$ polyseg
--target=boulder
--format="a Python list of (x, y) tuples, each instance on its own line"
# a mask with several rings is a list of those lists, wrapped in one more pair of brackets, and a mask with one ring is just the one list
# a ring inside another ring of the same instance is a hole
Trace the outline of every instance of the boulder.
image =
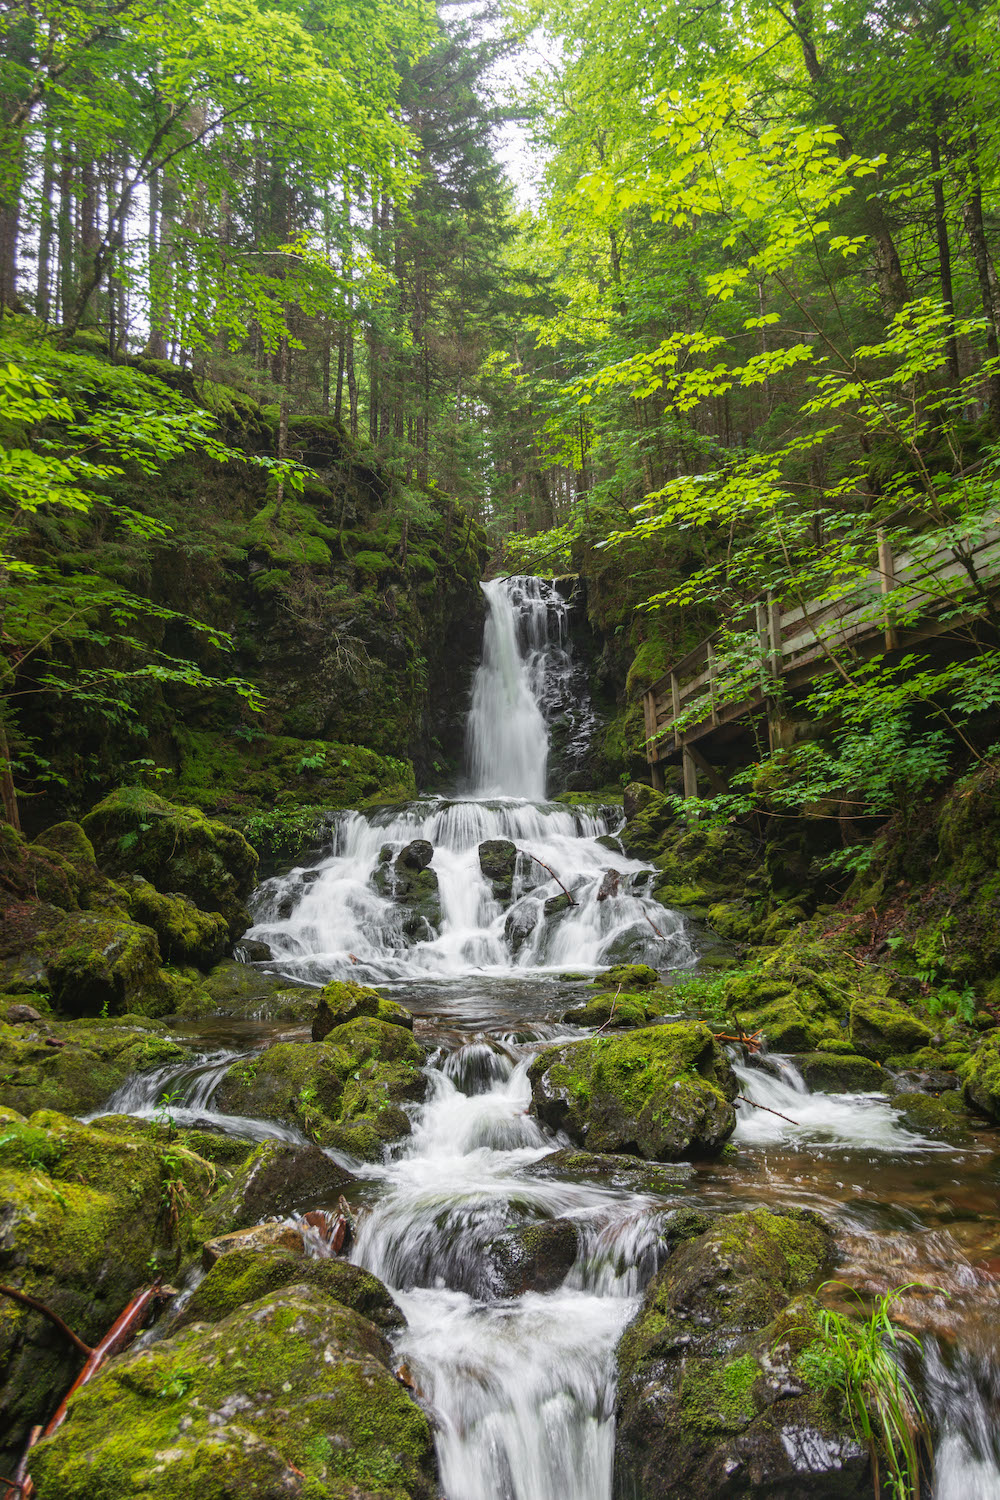
[(867, 1093), (884, 1091), (888, 1083), (880, 1067), (868, 1058), (851, 1054), (816, 1051), (797, 1058), (799, 1068), (808, 1087), (815, 1092), (832, 1093)]
[(987, 1035), (970, 1061), (963, 1069), (964, 1093), (969, 1106), (979, 1114), (995, 1122), (1000, 1122), (1000, 1029)]
[(218, 1500), (315, 1496), (433, 1500), (438, 1493), (431, 1430), (426, 1416), (394, 1377), (392, 1353), (380, 1329), (312, 1284), (284, 1286), (212, 1324), (196, 1324), (147, 1348), (117, 1357), (72, 1399), (67, 1422), (32, 1455), (31, 1474), (45, 1500), (93, 1500), (99, 1474), (101, 1500), (177, 1500), (178, 1496), (203, 1496)]
[(503, 905), (510, 901), (517, 861), (517, 850), (512, 841), (504, 839), (483, 841), (479, 846), (478, 853), (480, 867), (485, 878), (490, 882), (494, 898)]
[(835, 1393), (810, 1386), (799, 1356), (815, 1340), (815, 1305), (801, 1295), (817, 1284), (832, 1258), (832, 1238), (816, 1219), (800, 1210), (777, 1214), (761, 1209), (725, 1217), (679, 1246), (649, 1284), (638, 1318), (625, 1332), (619, 1348), (616, 1477), (621, 1492), (648, 1500), (719, 1500), (723, 1496), (781, 1500), (845, 1500), (872, 1494), (867, 1450), (856, 1439)]
[(659, 975), (656, 969), (644, 964), (621, 964), (605, 971), (592, 982), (601, 989), (613, 991), (619, 987), (630, 992), (651, 988), (659, 984)]
[(636, 1193), (662, 1195), (676, 1193), (679, 1184), (687, 1181), (694, 1169), (689, 1163), (681, 1162), (667, 1164), (644, 1161), (631, 1156), (592, 1153), (570, 1148), (561, 1148), (524, 1169), (533, 1176), (552, 1177), (562, 1180), (566, 1177), (595, 1182)]
[(214, 966), (204, 981), (204, 988), (222, 1013), (248, 1019), (278, 1021), (311, 1022), (316, 1012), (318, 992), (315, 987), (295, 984), (285, 976), (257, 968), (247, 963), (225, 960)]
[(539, 916), (538, 902), (533, 901), (520, 901), (507, 915), (504, 926), (504, 936), (511, 949), (512, 954), (516, 955), (537, 927)]
[(382, 896), (395, 902), (404, 908), (403, 933), (417, 942), (433, 937), (441, 924), (441, 913), (438, 878), (436, 872), (426, 864), (419, 863), (425, 851), (429, 851), (428, 860), (433, 853), (432, 846), (425, 840), (415, 840), (402, 851), (392, 864), (380, 863), (371, 878), (375, 888)]
[(81, 1115), (98, 1109), (131, 1073), (186, 1059), (187, 1051), (171, 1037), (164, 1023), (141, 1017), (105, 1018), (64, 1022), (49, 1020), (0, 1025), (0, 1103), (25, 1115), (41, 1109)]
[(386, 1145), (408, 1134), (411, 1126), (403, 1104), (422, 1100), (428, 1083), (421, 1069), (425, 1054), (403, 1027), (369, 1017), (360, 1017), (334, 1029), (319, 1043), (277, 1043), (254, 1057), (236, 1062), (224, 1076), (215, 1094), (216, 1104), (229, 1112), (296, 1125), (321, 1145), (373, 1162), (381, 1159)]
[(294, 1212), (303, 1212), (318, 1204), (333, 1201), (357, 1180), (348, 1170), (334, 1162), (316, 1146), (295, 1146), (271, 1140), (252, 1148), (243, 1143), (244, 1153), (231, 1178), (203, 1213), (199, 1227), (204, 1238), (211, 1238), (253, 1226), (269, 1216), (285, 1217)]
[(279, 1219), (233, 1231), (206, 1241), (202, 1247), (202, 1265), (207, 1270), (211, 1269), (221, 1257), (248, 1250), (256, 1254), (266, 1250), (275, 1249), (287, 1251), (295, 1255), (304, 1256), (305, 1246), (302, 1232), (293, 1224)]
[(400, 1025), (409, 1030), (413, 1029), (413, 1016), (402, 1006), (395, 1002), (386, 1000), (374, 989), (350, 982), (334, 981), (324, 987), (320, 995), (312, 1026), (312, 1041), (321, 1041), (335, 1028), (361, 1017), (375, 1018), (388, 1024)]
[(737, 1095), (737, 1083), (725, 1055), (706, 1026), (692, 1021), (639, 1029), (621, 1037), (599, 1037), (544, 1049), (529, 1067), (534, 1112), (552, 1129), (565, 1131), (572, 1141), (592, 1151), (637, 1155), (649, 1160), (669, 1161), (719, 1149), (734, 1131), (736, 1119), (731, 1100)]
[(163, 962), (179, 965), (193, 965), (206, 971), (221, 958), (228, 944), (228, 926), (220, 912), (201, 912), (190, 898), (181, 894), (163, 894), (141, 876), (131, 876), (122, 881), (128, 900), (130, 914), (134, 920), (150, 928), (156, 933)]
[(183, 1310), (177, 1326), (182, 1327), (195, 1322), (217, 1322), (246, 1304), (280, 1288), (293, 1284), (313, 1286), (334, 1300), (354, 1310), (386, 1333), (395, 1333), (405, 1326), (403, 1314), (383, 1284), (367, 1271), (345, 1260), (304, 1258), (301, 1254), (275, 1247), (259, 1248), (244, 1245), (234, 1247), (214, 1263)]
[(859, 996), (852, 1004), (850, 1012), (850, 1038), (858, 1053), (878, 1061), (883, 1061), (894, 1055), (906, 1054), (926, 1047), (932, 1040), (932, 1031), (907, 1005), (884, 994)]
[(562, 1284), (576, 1259), (579, 1243), (578, 1227), (571, 1219), (562, 1218), (542, 1221), (509, 1229), (489, 1242), (485, 1248), (495, 1295), (504, 1298), (518, 1297), (526, 1292), (546, 1293), (554, 1290)]
[(596, 995), (583, 1005), (569, 1009), (561, 1017), (564, 1024), (622, 1030), (644, 1026), (653, 1018), (663, 1012), (663, 1004), (650, 1000), (646, 994), (612, 993)]
[(246, 902), (257, 880), (258, 855), (239, 832), (205, 816), (198, 808), (175, 805), (142, 788), (120, 788), (110, 794), (82, 819), (82, 827), (93, 845), (101, 865), (113, 875), (141, 874), (160, 891), (176, 891), (190, 898), (202, 912), (219, 912), (226, 920), (231, 940), (236, 940), (248, 926)]

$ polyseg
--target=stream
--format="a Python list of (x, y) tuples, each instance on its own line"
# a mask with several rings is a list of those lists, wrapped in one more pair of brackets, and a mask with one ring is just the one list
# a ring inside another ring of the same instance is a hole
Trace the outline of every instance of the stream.
[[(683, 920), (647, 895), (650, 867), (625, 855), (616, 841), (621, 809), (545, 802), (551, 726), (574, 672), (565, 601), (541, 579), (516, 579), (485, 584), (489, 614), (468, 724), (469, 792), (459, 800), (426, 799), (406, 806), (336, 815), (323, 858), (259, 887), (250, 937), (269, 944), (276, 972), (307, 985), (340, 978), (375, 984), (413, 1011), (417, 1036), (432, 1046), (427, 1100), (413, 1109), (413, 1133), (383, 1165), (338, 1158), (362, 1179), (363, 1207), (352, 1257), (388, 1285), (408, 1319), (396, 1349), (437, 1419), (442, 1492), (451, 1500), (612, 1500), (616, 1345), (660, 1259), (662, 1217), (683, 1206), (726, 1212), (763, 1205), (818, 1209), (838, 1238), (837, 1279), (864, 1295), (911, 1283), (898, 1316), (922, 1341), (919, 1385), (936, 1433), (935, 1500), (997, 1500), (1000, 1495), (1000, 1238), (995, 1135), (974, 1131), (966, 1149), (923, 1138), (901, 1124), (887, 1096), (809, 1094), (790, 1058), (735, 1065), (743, 1095), (732, 1145), (720, 1158), (596, 1177), (548, 1161), (563, 1144), (529, 1114), (528, 1064), (541, 1041), (584, 1034), (559, 1020), (595, 970), (613, 962), (647, 962), (666, 972), (693, 966), (698, 955)], [(168, 1094), (172, 1117), (249, 1137), (304, 1141), (295, 1129), (219, 1114), (212, 1091), (232, 1061), (291, 1028), (221, 1018), (201, 1027), (192, 1059), (128, 1080), (103, 1110), (151, 1115)], [(575, 1238), (575, 1260), (556, 1290), (511, 1295), (497, 1278), (489, 1247), (510, 1227), (559, 1220)], [(392, 887), (399, 854), (421, 839), (430, 843), (437, 890), (408, 909)], [(507, 839), (517, 848), (509, 900), (500, 901), (480, 866), (479, 844)], [(580, 698), (570, 735), (586, 733), (589, 706)]]

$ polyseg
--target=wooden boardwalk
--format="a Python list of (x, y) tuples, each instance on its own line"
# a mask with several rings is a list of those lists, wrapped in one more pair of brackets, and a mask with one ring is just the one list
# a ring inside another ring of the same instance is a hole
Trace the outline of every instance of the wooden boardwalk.
[(709, 740), (720, 742), (739, 730), (739, 720), (766, 715), (772, 749), (781, 743), (784, 703), (831, 667), (831, 653), (846, 648), (855, 659), (908, 649), (978, 618), (1000, 591), (1000, 527), (993, 527), (960, 549), (947, 546), (894, 553), (880, 531), (877, 565), (833, 602), (821, 598), (787, 609), (771, 594), (754, 602), (737, 632), (753, 637), (734, 692), (733, 666), (716, 654), (724, 633), (720, 630), (703, 640), (643, 694), (647, 753), (654, 787), (663, 789), (666, 764), (682, 759), (684, 797), (697, 796), (699, 771), (715, 792), (726, 790), (725, 777), (705, 758)]

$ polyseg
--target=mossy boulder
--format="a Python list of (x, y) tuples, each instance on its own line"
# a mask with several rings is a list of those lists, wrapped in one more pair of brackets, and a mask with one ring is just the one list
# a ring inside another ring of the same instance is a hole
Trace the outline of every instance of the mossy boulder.
[(1000, 1122), (1000, 1029), (988, 1035), (962, 1071), (965, 1097), (970, 1107), (978, 1113), (995, 1122)]
[(594, 980), (593, 984), (603, 990), (614, 990), (618, 988), (631, 992), (653, 988), (659, 984), (659, 975), (656, 969), (644, 964), (621, 964), (605, 971)]
[(141, 1011), (159, 981), (160, 955), (156, 934), (148, 927), (104, 913), (80, 912), (68, 914), (54, 937), (45, 966), (47, 984), (55, 1007), (69, 1016), (78, 1016), (121, 1013), (131, 1010)]
[(831, 1395), (809, 1388), (798, 1361), (815, 1334), (815, 1308), (805, 1293), (818, 1283), (832, 1258), (832, 1239), (808, 1213), (756, 1211), (727, 1216), (676, 1249), (648, 1287), (639, 1315), (623, 1336), (619, 1349), (616, 1474), (622, 1492), (653, 1500), (709, 1500), (725, 1495), (792, 1500), (844, 1500), (871, 1495), (868, 1457)]
[(891, 1102), (898, 1111), (902, 1125), (922, 1135), (945, 1139), (959, 1144), (967, 1137), (970, 1122), (960, 1091), (950, 1090), (940, 1095), (918, 1091), (897, 1092)]
[(290, 1284), (309, 1285), (341, 1304), (352, 1309), (386, 1333), (395, 1333), (405, 1326), (403, 1314), (383, 1284), (370, 1273), (347, 1261), (337, 1258), (324, 1259), (308, 1258), (278, 1249), (259, 1250), (244, 1248), (234, 1250), (218, 1259), (198, 1286), (178, 1321), (178, 1328), (197, 1322), (215, 1323), (235, 1312), (238, 1308)]
[[(0, 1274), (4, 1281), (46, 1302), (86, 1341), (96, 1344), (133, 1295), (152, 1280), (157, 1265), (170, 1272), (193, 1245), (193, 1216), (215, 1188), (216, 1169), (177, 1141), (163, 1146), (142, 1134), (110, 1133), (51, 1111), (36, 1111), (29, 1119), (7, 1110), (0, 1131)], [(4, 1459), (20, 1448), (32, 1424), (45, 1419), (79, 1370), (79, 1356), (42, 1314), (0, 1298), (0, 1428)]]
[(547, 1293), (562, 1285), (576, 1259), (579, 1246), (579, 1229), (571, 1218), (557, 1218), (544, 1220), (508, 1229), (487, 1243), (485, 1253), (488, 1269), (487, 1273), (493, 1295), (503, 1298), (513, 1298), (528, 1292)]
[(60, 910), (76, 910), (79, 905), (79, 878), (73, 865), (58, 851), (32, 847), (11, 825), (0, 821), (0, 909), (16, 904), (40, 902)]
[(321, 1041), (335, 1028), (362, 1017), (375, 1018), (387, 1024), (399, 1025), (413, 1031), (413, 1016), (402, 1006), (395, 1002), (386, 1000), (374, 989), (350, 982), (334, 981), (324, 987), (320, 995), (312, 1027), (312, 1041)]
[(80, 1115), (98, 1109), (131, 1073), (183, 1061), (188, 1054), (170, 1035), (162, 1022), (139, 1017), (115, 1018), (108, 1017), (66, 1022), (47, 1019), (40, 1023), (0, 1024), (0, 1103), (25, 1115), (41, 1109)]
[[(238, 1142), (243, 1154), (232, 1164), (227, 1180), (204, 1208), (198, 1223), (198, 1238), (207, 1239), (256, 1225), (265, 1218), (305, 1212), (314, 1207), (334, 1204), (342, 1193), (357, 1181), (352, 1173), (332, 1160), (315, 1145), (300, 1146), (269, 1139), (255, 1146), (248, 1142)], [(201, 1144), (202, 1153), (211, 1149)]]
[(331, 1031), (324, 1040), (318, 1043), (278, 1043), (250, 1059), (239, 1060), (224, 1076), (215, 1094), (216, 1104), (232, 1113), (295, 1124), (319, 1144), (368, 1160), (380, 1160), (387, 1144), (408, 1134), (411, 1123), (402, 1105), (423, 1099), (427, 1081), (421, 1069), (425, 1054), (403, 1027), (369, 1017), (360, 1017)]
[(432, 1436), (426, 1416), (394, 1377), (392, 1353), (380, 1329), (315, 1286), (302, 1282), (273, 1291), (215, 1323), (195, 1325), (144, 1350), (121, 1355), (74, 1397), (66, 1424), (34, 1453), (30, 1469), (40, 1494), (51, 1500), (95, 1500), (95, 1476), (99, 1475), (101, 1500), (172, 1500), (189, 1495), (211, 1500), (236, 1500), (250, 1495), (412, 1500), (434, 1500), (437, 1492)]
[(204, 988), (221, 1013), (249, 1019), (311, 1023), (315, 1014), (319, 992), (315, 987), (295, 984), (283, 975), (242, 962), (224, 960), (212, 968), (203, 981)]
[(565, 1131), (572, 1141), (592, 1151), (637, 1155), (649, 1160), (668, 1161), (719, 1149), (736, 1127), (732, 1102), (738, 1088), (728, 1061), (709, 1030), (699, 1023), (679, 1022), (634, 1031), (622, 1037), (599, 1037), (548, 1048), (539, 1054), (529, 1069), (535, 1114), (550, 1128)]
[(914, 1052), (927, 1046), (932, 1040), (932, 1030), (905, 1003), (882, 994), (860, 996), (852, 1003), (850, 1014), (850, 1038), (858, 1053), (882, 1062), (892, 1056)]
[(404, 935), (411, 940), (420, 941), (433, 937), (440, 927), (442, 917), (437, 873), (426, 863), (421, 863), (423, 848), (416, 854), (407, 853), (420, 846), (433, 850), (426, 841), (418, 840), (407, 846), (391, 861), (383, 859), (372, 876), (373, 884), (380, 895), (399, 904), (404, 912), (402, 927)]
[(517, 849), (512, 841), (504, 839), (486, 840), (479, 845), (478, 853), (480, 868), (485, 878), (490, 882), (494, 898), (503, 905), (510, 901), (512, 895), (513, 881), (517, 863)]
[(733, 974), (725, 983), (724, 998), (727, 1011), (747, 1033), (761, 1032), (773, 1052), (808, 1052), (817, 1050), (826, 1038), (840, 1038), (853, 1000), (864, 997), (878, 1003), (888, 996), (889, 980), (875, 970), (860, 971), (841, 945), (818, 936), (811, 923), (795, 927), (778, 948), (749, 970)]
[(666, 1008), (662, 998), (651, 999), (649, 992), (638, 993), (612, 992), (595, 996), (582, 1005), (567, 1010), (561, 1017), (564, 1024), (622, 1030), (644, 1026), (653, 1018), (663, 1013)]
[(135, 921), (153, 930), (157, 936), (161, 957), (165, 963), (196, 966), (207, 971), (221, 958), (228, 944), (229, 933), (226, 919), (217, 911), (201, 912), (189, 897), (179, 894), (163, 894), (141, 876), (132, 876), (123, 883), (127, 895), (130, 914)]
[(242, 835), (230, 827), (206, 817), (198, 808), (174, 805), (151, 792), (136, 788), (120, 788), (109, 795), (82, 819), (82, 827), (92, 843), (102, 866), (114, 875), (141, 874), (159, 890), (177, 892), (189, 897), (202, 912), (218, 912), (225, 918), (231, 939), (236, 940), (249, 925), (245, 904), (257, 879), (258, 855)]
[(886, 1079), (880, 1067), (868, 1058), (840, 1052), (818, 1051), (805, 1054), (797, 1059), (798, 1065), (809, 1088), (815, 1092), (832, 1093), (862, 1093), (883, 1091), (886, 1087)]

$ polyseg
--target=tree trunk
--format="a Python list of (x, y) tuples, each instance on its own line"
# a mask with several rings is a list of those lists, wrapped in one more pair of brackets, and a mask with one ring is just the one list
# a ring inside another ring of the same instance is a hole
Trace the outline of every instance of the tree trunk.
[[(987, 358), (995, 362), (1000, 352), (1000, 286), (993, 261), (990, 255), (984, 227), (981, 182), (979, 174), (976, 139), (974, 135), (971, 141), (970, 164), (971, 189), (962, 210), (962, 218), (969, 240), (978, 280), (982, 304), (987, 323)], [(995, 430), (1000, 430), (1000, 375), (995, 373), (987, 378), (987, 402), (991, 422)]]
[(940, 143), (938, 134), (935, 130), (931, 135), (929, 144), (933, 178), (933, 192), (935, 227), (938, 253), (939, 273), (942, 300), (946, 307), (951, 321), (951, 329), (947, 346), (947, 359), (949, 378), (953, 384), (957, 384), (960, 378), (958, 345), (954, 330), (954, 306), (951, 258), (941, 168)]

